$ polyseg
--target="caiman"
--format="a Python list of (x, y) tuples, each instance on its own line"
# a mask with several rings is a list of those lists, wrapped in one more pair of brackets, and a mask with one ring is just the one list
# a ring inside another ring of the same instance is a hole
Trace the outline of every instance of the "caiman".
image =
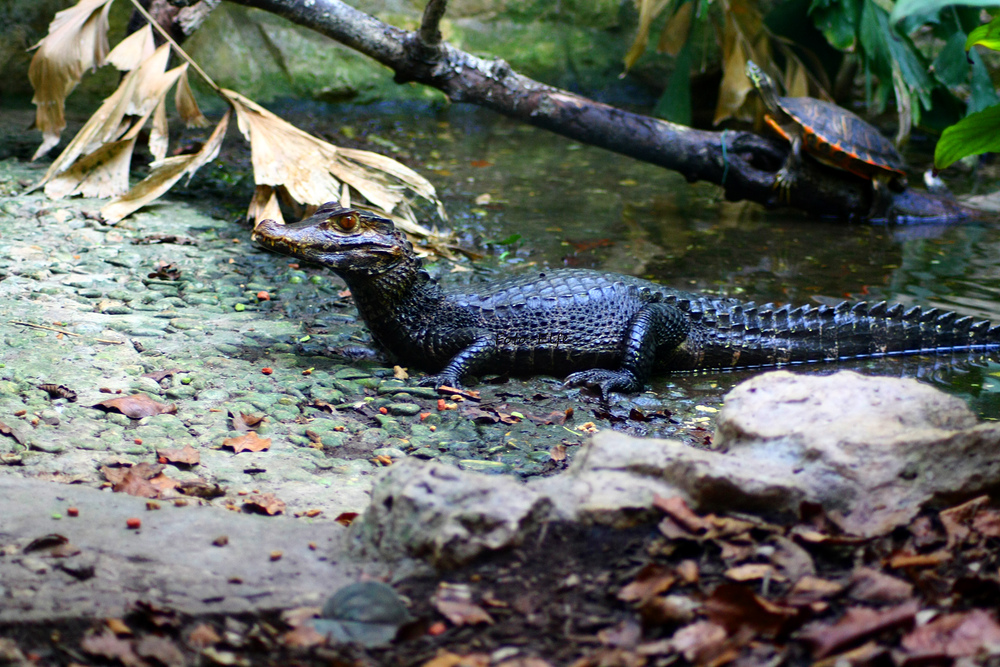
[(478, 372), (569, 373), (566, 384), (594, 386), (604, 392), (638, 392), (654, 370), (681, 371), (777, 366), (795, 363), (910, 354), (935, 354), (1000, 349), (1000, 326), (938, 309), (860, 302), (826, 306), (777, 307), (680, 291), (638, 278), (586, 269), (558, 269), (458, 288), (444, 288), (428, 274), (409, 242), (389, 219), (330, 201), (302, 222), (285, 225), (266, 219), (255, 228), (254, 239), (264, 247), (328, 267), (344, 279), (376, 343), (403, 361), (433, 372), (421, 384), (458, 387), (462, 378)]

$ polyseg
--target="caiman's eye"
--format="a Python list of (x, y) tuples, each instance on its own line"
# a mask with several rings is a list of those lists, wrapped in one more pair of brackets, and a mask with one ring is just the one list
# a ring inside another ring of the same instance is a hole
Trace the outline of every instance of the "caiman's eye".
[(358, 215), (354, 212), (338, 217), (337, 221), (338, 225), (345, 231), (352, 231), (357, 226), (358, 220)]

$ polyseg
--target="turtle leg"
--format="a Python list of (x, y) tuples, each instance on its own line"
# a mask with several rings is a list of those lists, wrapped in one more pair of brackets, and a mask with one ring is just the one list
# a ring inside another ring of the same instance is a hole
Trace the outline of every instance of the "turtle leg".
[(802, 161), (802, 140), (801, 136), (793, 135), (790, 139), (791, 148), (787, 159), (782, 167), (775, 176), (773, 188), (779, 192), (779, 200), (786, 203), (790, 202), (790, 194)]
[(872, 180), (872, 202), (867, 216), (869, 220), (882, 219), (886, 217), (889, 200), (889, 179), (880, 175), (875, 175)]

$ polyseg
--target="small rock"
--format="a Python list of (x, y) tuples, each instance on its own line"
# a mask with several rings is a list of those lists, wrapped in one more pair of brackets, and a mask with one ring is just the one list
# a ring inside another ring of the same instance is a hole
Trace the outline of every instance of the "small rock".
[(388, 560), (407, 557), (424, 558), (438, 568), (458, 567), (483, 553), (517, 545), (549, 515), (551, 502), (529, 489), (522, 483), (507, 477), (486, 476), (459, 470), (453, 467), (410, 457), (388, 467), (372, 490), (370, 505), (362, 517), (354, 521), (349, 529), (356, 546), (363, 552), (372, 550)]
[(415, 403), (391, 403), (386, 406), (386, 408), (390, 414), (400, 416), (412, 416), (418, 414), (422, 410), (421, 406)]

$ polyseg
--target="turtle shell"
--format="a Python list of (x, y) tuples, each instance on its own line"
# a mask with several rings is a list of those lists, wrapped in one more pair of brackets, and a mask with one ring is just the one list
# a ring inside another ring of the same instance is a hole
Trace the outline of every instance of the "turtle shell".
[[(853, 113), (829, 102), (809, 97), (779, 97), (778, 102), (781, 109), (801, 128), (804, 150), (821, 161), (868, 179), (882, 177), (905, 179), (905, 163), (893, 144), (874, 127)], [(772, 126), (788, 139), (787, 131), (772, 121)]]

